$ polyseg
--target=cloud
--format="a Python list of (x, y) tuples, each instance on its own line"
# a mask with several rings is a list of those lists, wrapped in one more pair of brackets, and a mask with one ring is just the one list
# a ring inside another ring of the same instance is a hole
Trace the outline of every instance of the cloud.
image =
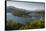
[(32, 3), (22, 2), (15, 2), (7, 1), (7, 6), (13, 6), (17, 8), (25, 9), (31, 11), (33, 11), (39, 9), (44, 9), (45, 7), (44, 8), (45, 4), (43, 3), (34, 3), (30, 2)]

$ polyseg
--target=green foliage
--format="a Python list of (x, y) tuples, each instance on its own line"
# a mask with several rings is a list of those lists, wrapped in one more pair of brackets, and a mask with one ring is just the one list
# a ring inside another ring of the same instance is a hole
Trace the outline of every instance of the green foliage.
[(45, 21), (44, 20), (37, 19), (37, 20), (32, 21), (34, 22), (28, 22), (24, 25), (25, 24), (15, 23), (17, 22), (10, 20), (11, 21), (7, 21), (6, 26), (7, 31), (8, 30), (12, 30), (12, 29), (16, 30), (20, 30), (29, 29), (40, 28), (44, 28), (45, 26)]
[(34, 21), (33, 22), (33, 26), (32, 24), (33, 28), (42, 28), (40, 27), (45, 28), (43, 27), (44, 25), (44, 21), (39, 19)]
[(13, 14), (13, 15), (18, 16), (23, 16), (25, 13), (26, 12), (18, 11), (14, 13)]
[(16, 27), (16, 22), (15, 22), (11, 20), (7, 22), (6, 25), (6, 29), (14, 29), (15, 25)]

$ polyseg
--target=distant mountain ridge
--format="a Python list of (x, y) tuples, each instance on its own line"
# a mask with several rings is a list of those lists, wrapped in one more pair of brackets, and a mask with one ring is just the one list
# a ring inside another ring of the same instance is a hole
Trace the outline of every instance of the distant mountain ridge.
[(28, 12), (28, 10), (17, 8), (13, 6), (8, 6), (7, 9), (8, 12), (10, 12), (14, 10), (14, 12), (17, 11), (23, 11)]
[(17, 8), (13, 6), (7, 6), (7, 11), (9, 12), (13, 10), (16, 11), (16, 10), (18, 11), (21, 10), (19, 11), (31, 12), (35, 12), (44, 11), (46, 10), (41, 9), (37, 9), (33, 11), (30, 11), (25, 9)]
[(27, 12), (31, 12), (30, 11), (23, 9), (17, 8), (12, 6), (8, 6), (7, 8), (7, 12), (9, 12), (13, 14), (18, 13), (16, 12), (21, 12), (27, 14), (29, 13)]
[(40, 13), (38, 14), (43, 13), (44, 13), (45, 10), (41, 10), (40, 12), (40, 8), (37, 12), (37, 10), (33, 11), (29, 11), (24, 9), (17, 8), (13, 6), (8, 6), (7, 8), (7, 12), (11, 12), (12, 14), (16, 14), (18, 12), (23, 12), (25, 16), (26, 15), (27, 15), (31, 13)]

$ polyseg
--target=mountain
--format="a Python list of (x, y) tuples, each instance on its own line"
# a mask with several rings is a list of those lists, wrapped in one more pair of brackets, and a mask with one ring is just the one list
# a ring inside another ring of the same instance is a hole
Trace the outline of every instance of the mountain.
[(7, 8), (7, 12), (11, 12), (16, 9), (14, 8), (16, 7), (10, 6), (8, 6)]
[(7, 12), (9, 12), (13, 14), (21, 13), (25, 15), (29, 14), (27, 13), (31, 11), (29, 11), (24, 9), (17, 8), (12, 6), (8, 6), (7, 8)]
[[(17, 8), (13, 6), (8, 6), (7, 8), (7, 12), (9, 12), (13, 14), (14, 15), (20, 15), (18, 16), (22, 15), (20, 16), (25, 15), (31, 17), (33, 13), (34, 14), (44, 14), (45, 10), (40, 10), (40, 9), (33, 11), (29, 11), (25, 9)], [(29, 14), (31, 15), (28, 15)]]

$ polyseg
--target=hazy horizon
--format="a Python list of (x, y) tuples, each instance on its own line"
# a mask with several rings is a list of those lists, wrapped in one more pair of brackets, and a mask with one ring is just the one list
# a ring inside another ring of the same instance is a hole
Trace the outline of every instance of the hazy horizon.
[(7, 6), (14, 6), (14, 7), (23, 9), (30, 10), (34, 10), (32, 11), (37, 10), (44, 10), (45, 6), (44, 8), (45, 4), (43, 3), (37, 3), (39, 4), (35, 3), (31, 3), (21, 2), (17, 2), (7, 1)]

